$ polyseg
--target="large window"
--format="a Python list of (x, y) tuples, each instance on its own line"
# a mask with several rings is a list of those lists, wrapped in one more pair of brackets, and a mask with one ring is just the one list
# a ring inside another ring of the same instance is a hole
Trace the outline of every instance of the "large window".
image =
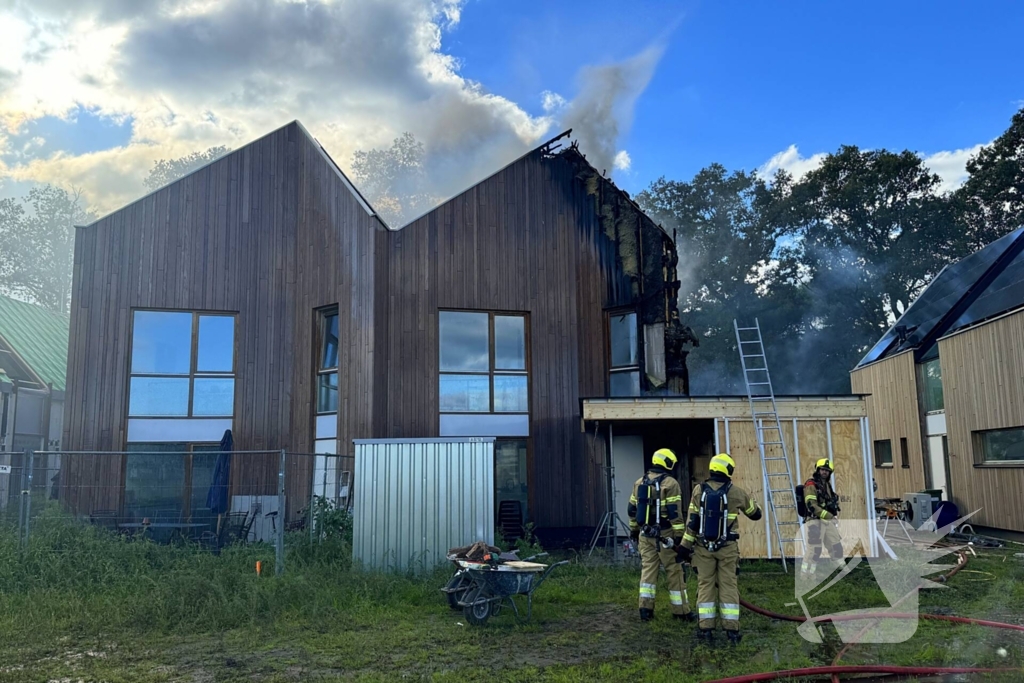
[(481, 312), (453, 311), (440, 311), (439, 316), (439, 371), (439, 403), (441, 413), (529, 413), (526, 331), (526, 319), (524, 315), (511, 315)]
[(234, 409), (234, 315), (162, 311), (135, 311), (133, 323), (129, 410), (129, 417), (231, 417)]
[(611, 396), (640, 396), (640, 379), (638, 333), (636, 314), (632, 312), (626, 313), (613, 313), (609, 319), (610, 362), (609, 391)]
[(973, 433), (976, 464), (1005, 464), (1024, 465), (1024, 426), (1005, 429), (978, 431)]
[(901, 468), (910, 468), (909, 454), (908, 445), (908, 439), (905, 437), (901, 437), (900, 440), (901, 464)]
[(893, 457), (891, 440), (878, 440), (874, 441), (875, 468), (893, 467)]
[(125, 497), (124, 514), (128, 521), (140, 522), (145, 519), (155, 522), (175, 523), (188, 521), (208, 525), (211, 531), (216, 517), (206, 505), (220, 445), (190, 445), (186, 443), (148, 443), (144, 444), (129, 444), (125, 470)]
[(338, 328), (338, 311), (334, 309), (322, 313), (319, 321), (320, 347), (318, 366), (317, 395), (317, 412), (321, 414), (338, 412), (338, 353), (339, 349)]
[(920, 374), (922, 404), (925, 412), (940, 411), (944, 409), (944, 404), (941, 369), (939, 357), (922, 363), (918, 366)]

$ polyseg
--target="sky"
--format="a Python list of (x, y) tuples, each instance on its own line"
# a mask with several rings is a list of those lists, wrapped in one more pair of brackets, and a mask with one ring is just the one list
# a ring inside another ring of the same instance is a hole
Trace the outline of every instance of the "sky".
[(800, 175), (842, 144), (918, 152), (951, 190), (962, 182), (967, 158), (1006, 129), (1014, 111), (1024, 105), (1024, 71), (1019, 49), (1024, 3), (995, 0), (981, 4), (946, 1), (829, 3), (792, 0), (782, 3), (693, 0), (545, 0), (30, 0), (0, 0), (0, 197), (23, 195), (35, 182), (79, 187), (97, 214), (114, 210), (146, 193), (143, 180), (153, 162), (222, 144), (234, 148), (299, 118), (345, 168), (355, 151), (383, 147), (407, 130), (424, 143), (436, 192), (451, 196), (570, 126), (589, 159), (631, 194), (660, 177), (685, 180), (710, 163), (769, 173), (781, 167)]

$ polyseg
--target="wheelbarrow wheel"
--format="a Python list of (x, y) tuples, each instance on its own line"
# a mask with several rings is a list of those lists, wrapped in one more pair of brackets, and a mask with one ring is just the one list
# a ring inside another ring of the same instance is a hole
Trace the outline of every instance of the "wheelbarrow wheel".
[(456, 592), (447, 593), (447, 599), (449, 607), (454, 611), (458, 611), (464, 609), (459, 603), (467, 593), (468, 589), (464, 589)]
[(471, 625), (480, 626), (484, 625), (492, 614), (492, 602), (488, 601), (480, 601), (463, 608), (464, 617)]

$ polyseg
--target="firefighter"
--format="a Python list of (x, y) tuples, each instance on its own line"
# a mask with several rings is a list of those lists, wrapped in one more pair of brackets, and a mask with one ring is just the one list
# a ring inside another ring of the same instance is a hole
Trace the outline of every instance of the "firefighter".
[(686, 592), (682, 567), (677, 560), (675, 549), (681, 541), (686, 526), (682, 515), (681, 489), (676, 479), (671, 476), (678, 459), (671, 449), (661, 448), (653, 454), (651, 467), (644, 476), (635, 483), (628, 508), (631, 537), (638, 546), (641, 559), (641, 572), (639, 592), (639, 612), (642, 622), (653, 619), (658, 575), (660, 567), (664, 567), (667, 577), (672, 614), (674, 618), (693, 621), (696, 615), (690, 609)]
[(761, 519), (763, 513), (756, 501), (745, 491), (731, 482), (736, 464), (728, 454), (722, 452), (710, 459), (710, 478), (695, 487), (690, 497), (688, 522), (679, 553), (681, 560), (691, 562), (698, 579), (698, 640), (710, 646), (716, 623), (716, 601), (723, 628), (733, 646), (740, 643), (738, 571), (739, 552), (737, 526), (739, 512), (754, 521)]
[(804, 484), (804, 503), (807, 513), (805, 520), (808, 541), (801, 567), (801, 573), (807, 577), (816, 574), (823, 549), (827, 548), (831, 561), (842, 561), (844, 557), (843, 546), (836, 519), (840, 511), (839, 500), (831, 484), (832, 464), (828, 458), (822, 458), (816, 461), (814, 474)]

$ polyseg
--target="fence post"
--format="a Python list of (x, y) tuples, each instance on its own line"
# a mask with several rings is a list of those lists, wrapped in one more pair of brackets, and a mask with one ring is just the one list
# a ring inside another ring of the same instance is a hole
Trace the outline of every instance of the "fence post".
[(25, 525), (25, 509), (27, 501), (28, 475), (28, 469), (26, 466), (27, 455), (28, 451), (26, 449), (22, 451), (21, 468), (20, 494), (18, 498), (19, 507), (18, 514), (18, 533), (19, 547), (23, 547), (26, 536), (24, 529)]
[(285, 501), (285, 483), (286, 453), (285, 449), (281, 449), (280, 454), (280, 458), (278, 480), (278, 510), (279, 524), (277, 525), (275, 563), (275, 575), (282, 576), (284, 569), (284, 543), (285, 527), (287, 522), (286, 518)]
[(35, 452), (31, 450), (26, 450), (25, 454), (27, 477), (27, 484), (24, 492), (26, 501), (25, 508), (25, 525), (24, 534), (25, 544), (27, 545), (30, 534), (31, 498)]

